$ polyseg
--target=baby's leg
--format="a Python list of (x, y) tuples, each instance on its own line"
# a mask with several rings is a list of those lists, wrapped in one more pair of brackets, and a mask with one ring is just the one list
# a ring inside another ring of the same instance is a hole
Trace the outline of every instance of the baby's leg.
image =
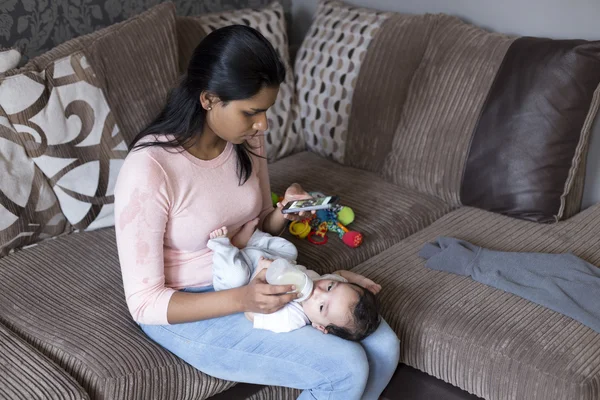
[(296, 247), (289, 241), (281, 237), (271, 235), (267, 233), (257, 230), (251, 238), (247, 246), (248, 247), (261, 249), (265, 253), (265, 257), (274, 259), (279, 258), (283, 258), (290, 261), (296, 261), (298, 253)]
[(254, 233), (257, 227), (259, 221), (258, 217), (244, 224), (241, 228), (239, 232), (231, 238), (231, 243), (240, 250), (246, 247), (250, 239)]
[(209, 234), (211, 239), (207, 242), (207, 247), (213, 250), (213, 286), (216, 291), (224, 290), (244, 286), (249, 282), (251, 272), (251, 268), (246, 261), (240, 252), (240, 250), (231, 244), (230, 240), (227, 236), (227, 228), (223, 227)]

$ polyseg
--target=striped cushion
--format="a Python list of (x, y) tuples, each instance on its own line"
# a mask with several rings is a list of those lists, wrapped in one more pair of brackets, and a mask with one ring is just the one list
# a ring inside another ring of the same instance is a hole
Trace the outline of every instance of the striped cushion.
[(164, 106), (168, 92), (177, 81), (178, 73), (178, 55), (177, 34), (175, 20), (175, 5), (171, 3), (162, 3), (130, 19), (74, 40), (86, 43), (84, 53), (100, 79), (104, 83), (103, 87), (109, 106), (114, 113), (120, 130), (128, 143), (157, 116)]
[(381, 300), (385, 318), (398, 333), (402, 344), (402, 362), (410, 365), (486, 399), (582, 399), (598, 399), (600, 394), (600, 334), (567, 317), (518, 297), (478, 283), (466, 277), (426, 269), (417, 254), (422, 245), (439, 235), (454, 236), (488, 248), (507, 251), (550, 252), (571, 252), (600, 266), (600, 206), (596, 206), (564, 222), (548, 225), (519, 220), (472, 208), (462, 208), (445, 215), (430, 226), (354, 269), (382, 284)]
[(32, 347), (3, 325), (0, 325), (0, 397), (7, 400), (30, 399), (63, 400), (89, 399), (88, 395), (78, 383), (61, 368)]
[(125, 302), (113, 228), (75, 234), (41, 243), (34, 247), (0, 259), (0, 314), (10, 327), (52, 359), (78, 380), (92, 398), (121, 399), (204, 399), (231, 387), (234, 383), (213, 378), (203, 374), (149, 340), (131, 319)]
[(388, 183), (374, 174), (366, 171), (340, 165), (309, 152), (304, 152), (288, 157), (269, 166), (272, 191), (282, 196), (290, 183), (299, 182), (307, 191), (319, 191), (327, 194), (340, 196), (340, 204), (351, 207), (355, 211), (356, 219), (348, 228), (365, 234), (362, 246), (354, 249), (346, 246), (335, 233), (328, 233), (329, 240), (326, 245), (317, 246), (293, 237), (288, 232), (284, 235), (298, 246), (299, 254), (299, 262), (322, 273), (349, 268), (386, 249), (404, 238), (428, 225), (452, 209), (445, 202), (433, 196), (423, 194)]

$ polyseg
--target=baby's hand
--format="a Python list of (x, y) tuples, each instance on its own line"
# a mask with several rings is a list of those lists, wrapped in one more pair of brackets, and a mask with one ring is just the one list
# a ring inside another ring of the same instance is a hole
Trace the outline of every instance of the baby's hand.
[(364, 280), (362, 286), (366, 288), (368, 290), (375, 294), (379, 293), (382, 288), (381, 285), (378, 284), (367, 278), (364, 278)]

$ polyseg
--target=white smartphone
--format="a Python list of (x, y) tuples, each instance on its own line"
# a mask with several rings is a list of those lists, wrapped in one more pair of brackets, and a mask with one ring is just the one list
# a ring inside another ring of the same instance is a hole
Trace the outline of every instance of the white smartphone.
[(286, 214), (293, 213), (297, 213), (305, 211), (311, 211), (316, 210), (329, 209), (336, 205), (339, 200), (338, 196), (325, 196), (325, 197), (302, 200), (298, 200), (287, 203), (283, 208), (282, 212)]

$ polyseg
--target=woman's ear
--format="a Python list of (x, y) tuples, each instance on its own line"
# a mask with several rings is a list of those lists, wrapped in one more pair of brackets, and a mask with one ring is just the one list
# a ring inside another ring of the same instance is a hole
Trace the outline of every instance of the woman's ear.
[(313, 323), (312, 322), (312, 326), (320, 331), (325, 334), (329, 333), (328, 332), (325, 326), (319, 324)]
[(200, 96), (200, 102), (202, 106), (205, 110), (210, 110), (216, 104), (221, 100), (215, 95), (206, 91), (202, 91), (201, 95)]

